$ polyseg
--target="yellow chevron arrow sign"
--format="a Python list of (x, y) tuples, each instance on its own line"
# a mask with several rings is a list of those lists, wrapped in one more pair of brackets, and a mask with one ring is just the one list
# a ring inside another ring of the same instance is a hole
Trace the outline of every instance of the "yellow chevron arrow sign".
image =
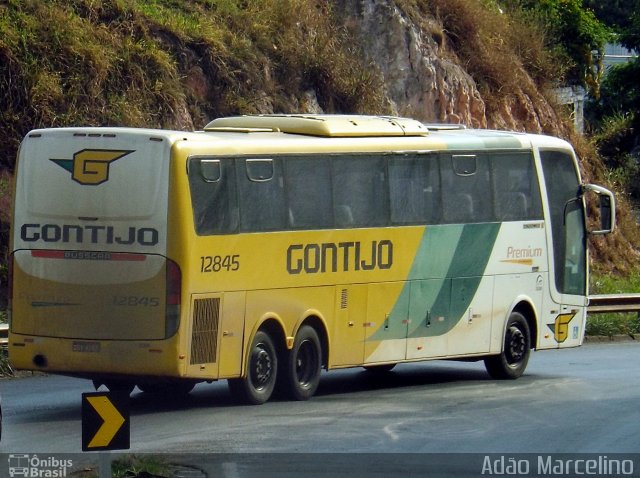
[(99, 392), (83, 394), (82, 411), (82, 451), (128, 449), (130, 440), (129, 419), (129, 394), (117, 393), (103, 393)]

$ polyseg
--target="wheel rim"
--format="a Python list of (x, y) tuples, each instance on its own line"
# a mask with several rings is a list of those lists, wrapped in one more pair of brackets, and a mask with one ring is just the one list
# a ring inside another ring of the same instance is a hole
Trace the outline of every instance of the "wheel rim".
[(251, 380), (255, 389), (260, 390), (266, 387), (273, 375), (273, 364), (271, 355), (264, 344), (260, 343), (254, 348), (252, 357)]
[(509, 365), (516, 366), (522, 361), (525, 356), (527, 347), (525, 334), (523, 333), (521, 329), (516, 326), (510, 326), (506, 339), (505, 348), (505, 357)]
[(317, 356), (314, 344), (310, 340), (306, 340), (301, 343), (296, 356), (295, 370), (297, 383), (303, 387), (308, 385), (313, 380), (317, 366)]

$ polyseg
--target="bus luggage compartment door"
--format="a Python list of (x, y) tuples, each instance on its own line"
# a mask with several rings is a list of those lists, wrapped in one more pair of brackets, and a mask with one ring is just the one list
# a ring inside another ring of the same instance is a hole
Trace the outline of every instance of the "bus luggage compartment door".
[(191, 298), (188, 343), (187, 347), (188, 353), (187, 375), (191, 377), (220, 378), (239, 376), (241, 370), (242, 344), (244, 324), (244, 293), (229, 293), (225, 294), (193, 294)]

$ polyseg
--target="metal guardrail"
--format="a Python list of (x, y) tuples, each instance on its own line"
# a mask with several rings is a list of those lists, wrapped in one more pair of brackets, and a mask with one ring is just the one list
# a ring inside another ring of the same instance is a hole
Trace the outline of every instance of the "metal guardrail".
[(5, 356), (6, 357), (8, 353), (8, 332), (9, 328), (8, 324), (4, 323), (0, 325), (0, 354)]
[(640, 294), (610, 294), (608, 295), (593, 295), (589, 297), (588, 313), (592, 314), (607, 313), (632, 312), (640, 313)]
[(0, 347), (6, 348), (8, 345), (8, 328), (9, 330), (8, 324), (0, 324)]

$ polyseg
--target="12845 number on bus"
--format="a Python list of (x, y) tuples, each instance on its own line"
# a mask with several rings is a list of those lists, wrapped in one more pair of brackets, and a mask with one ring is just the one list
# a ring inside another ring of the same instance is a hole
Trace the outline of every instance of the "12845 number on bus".
[(239, 255), (214, 256), (201, 256), (201, 273), (228, 271), (238, 271), (240, 267)]

